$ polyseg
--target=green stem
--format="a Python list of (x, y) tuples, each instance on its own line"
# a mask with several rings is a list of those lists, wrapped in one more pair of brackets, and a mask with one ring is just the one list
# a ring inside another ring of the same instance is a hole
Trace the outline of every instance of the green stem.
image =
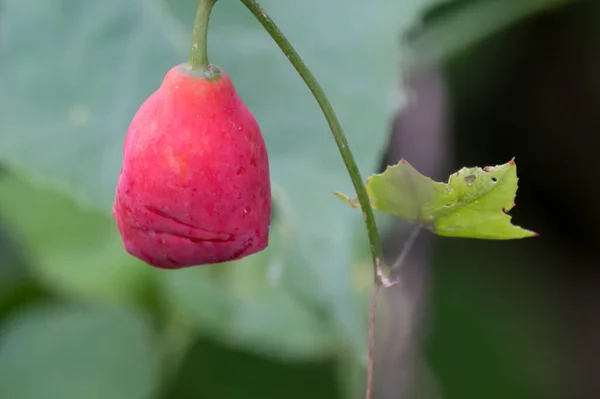
[(194, 24), (190, 55), (190, 64), (192, 71), (205, 71), (209, 69), (209, 65), (207, 43), (207, 37), (210, 14), (213, 7), (217, 0), (199, 0), (197, 11)]
[(390, 269), (384, 262), (381, 242), (374, 215), (365, 186), (343, 131), (332, 107), (321, 87), (314, 76), (290, 43), (266, 13), (255, 0), (240, 0), (257, 19), (277, 44), (302, 78), (314, 96), (321, 108), (326, 118), (347, 169), (358, 196), (367, 228), (376, 281), (379, 285), (378, 269), (383, 276), (389, 277)]

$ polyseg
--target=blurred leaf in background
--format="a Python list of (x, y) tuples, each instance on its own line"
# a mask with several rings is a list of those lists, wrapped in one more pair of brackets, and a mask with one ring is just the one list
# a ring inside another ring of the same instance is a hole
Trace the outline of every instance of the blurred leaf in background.
[(432, 265), (433, 269), (430, 314), (427, 318), (431, 321), (431, 334), (426, 344), (428, 358), (440, 381), (445, 398), (489, 398), (542, 399), (547, 391), (548, 381), (560, 379), (557, 358), (551, 332), (552, 327), (550, 313), (545, 302), (544, 287), (535, 281), (537, 276), (531, 271), (531, 264), (539, 261), (539, 257), (526, 253), (524, 242), (483, 242), (467, 240), (461, 241), (442, 239), (438, 243)]
[[(7, 88), (1, 93), (4, 106), (0, 110), (0, 160), (35, 182), (53, 186), (75, 198), (78, 204), (109, 214), (120, 164), (122, 143), (131, 117), (144, 98), (158, 87), (169, 67), (186, 61), (196, 0), (34, 1), (7, 0), (3, 2), (1, 18), (2, 40), (0, 73)], [(270, 37), (239, 2), (230, 1), (217, 4), (211, 21), (210, 46), (211, 59), (229, 72), (239, 92), (260, 123), (270, 152), (272, 178), (288, 205), (281, 217), (286, 220), (292, 247), (274, 248), (281, 253), (283, 284), (313, 306), (322, 309), (334, 325), (340, 338), (359, 356), (364, 355), (365, 332), (362, 313), (358, 310), (350, 272), (352, 234), (359, 222), (330, 195), (333, 188), (350, 190), (350, 181), (316, 102)], [(372, 171), (385, 141), (390, 112), (399, 102), (389, 98), (398, 98), (395, 36), (409, 27), (425, 7), (437, 2), (433, 0), (358, 2), (349, 7), (345, 0), (289, 2), (266, 0), (261, 5), (272, 15), (321, 81), (341, 119), (362, 171)]]
[(231, 349), (200, 338), (194, 342), (182, 364), (181, 372), (166, 391), (161, 399), (187, 399), (198, 398), (198, 392), (203, 397), (230, 399), (274, 398), (305, 398), (309, 392), (311, 398), (321, 399), (340, 398), (340, 390), (337, 383), (336, 366), (334, 362), (309, 362), (300, 364), (278, 361)]
[(537, 13), (553, 10), (557, 7), (581, 0), (456, 0), (446, 2), (428, 14), (425, 23), (413, 31), (408, 35), (410, 45), (414, 50), (415, 59), (411, 62), (420, 63), (443, 63), (475, 47), (483, 40)]
[(29, 267), (29, 261), (23, 247), (18, 239), (5, 223), (4, 215), (0, 212), (0, 326), (5, 317), (11, 312), (13, 308), (43, 295), (43, 290), (32, 277)]
[(7, 321), (0, 346), (0, 390), (3, 398), (20, 399), (91, 398), (140, 399), (150, 397), (159, 383), (159, 358), (160, 352), (155, 344), (151, 327), (142, 316), (131, 310), (107, 310), (76, 308), (69, 306), (43, 306), (29, 309)]
[(22, 178), (9, 174), (0, 180), (0, 208), (3, 212), (6, 225), (24, 244), (34, 273), (45, 285), (59, 294), (76, 299), (85, 299), (96, 302), (117, 303), (140, 300), (151, 287), (157, 272), (126, 254), (122, 249), (122, 244), (112, 221), (104, 215), (97, 212), (84, 211), (77, 207), (74, 202), (47, 189), (36, 188)]

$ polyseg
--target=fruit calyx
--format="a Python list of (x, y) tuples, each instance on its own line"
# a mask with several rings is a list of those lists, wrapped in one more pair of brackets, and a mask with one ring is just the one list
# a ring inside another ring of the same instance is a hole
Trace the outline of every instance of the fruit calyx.
[(218, 80), (222, 75), (222, 71), (220, 67), (212, 64), (208, 64), (199, 69), (194, 69), (190, 63), (184, 63), (179, 65), (179, 69), (180, 73), (186, 75), (194, 77), (200, 79), (214, 80)]

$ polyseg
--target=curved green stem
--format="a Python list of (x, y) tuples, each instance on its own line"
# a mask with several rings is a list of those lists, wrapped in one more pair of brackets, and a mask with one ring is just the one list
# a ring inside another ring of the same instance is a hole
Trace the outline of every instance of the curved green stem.
[(209, 66), (207, 43), (207, 37), (210, 14), (213, 7), (217, 0), (199, 0), (197, 11), (194, 24), (190, 55), (190, 64), (192, 71), (206, 71)]
[(375, 219), (366, 188), (338, 119), (333, 110), (331, 105), (321, 87), (314, 76), (290, 43), (276, 25), (258, 4), (255, 0), (240, 0), (257, 19), (277, 44), (302, 78), (319, 104), (326, 118), (356, 191), (362, 210), (367, 228), (376, 281), (379, 285), (378, 272), (384, 276), (388, 277), (390, 273), (389, 267), (384, 262), (381, 242), (377, 228)]

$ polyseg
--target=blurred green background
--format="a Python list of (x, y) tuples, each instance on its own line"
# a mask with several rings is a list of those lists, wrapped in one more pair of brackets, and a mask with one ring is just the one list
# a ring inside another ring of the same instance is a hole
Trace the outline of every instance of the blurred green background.
[[(125, 131), (140, 102), (157, 88), (169, 67), (186, 61), (196, 0), (2, 0), (0, 12), (0, 399), (85, 399), (266, 398), (357, 398), (363, 395), (367, 311), (372, 274), (362, 219), (332, 195), (332, 190), (352, 193), (352, 187), (319, 108), (285, 57), (239, 1), (219, 0), (210, 23), (210, 60), (226, 69), (262, 128), (270, 154), (275, 210), (269, 249), (234, 264), (174, 271), (157, 271), (126, 255), (110, 213)], [(406, 368), (423, 377), (407, 377), (418, 398), (599, 398), (596, 360), (600, 354), (600, 320), (594, 311), (598, 302), (598, 193), (597, 140), (600, 93), (600, 4), (595, 0), (380, 0), (373, 2), (338, 0), (262, 0), (261, 5), (280, 26), (319, 79), (338, 113), (364, 177), (403, 156), (424, 172), (441, 179), (462, 166), (500, 164), (516, 156), (521, 180), (514, 222), (542, 233), (539, 239), (501, 243), (424, 237), (413, 258), (426, 307), (412, 307), (413, 319), (423, 321), (420, 329), (382, 320), (389, 341), (411, 330), (415, 338), (408, 341), (418, 357), (380, 371), (378, 398), (404, 398), (401, 375)], [(421, 84), (410, 78), (425, 70), (425, 82), (440, 81), (445, 98), (443, 128), (426, 137), (408, 123), (393, 124), (417, 113), (426, 120), (438, 118)], [(390, 233), (406, 226), (381, 218), (387, 253), (396, 254), (403, 244)], [(438, 147), (445, 161), (434, 167), (426, 149)], [(394, 146), (399, 136), (423, 149), (424, 153)], [(401, 305), (383, 297), (383, 310)], [(379, 356), (386, 356), (387, 341), (382, 341)]]

